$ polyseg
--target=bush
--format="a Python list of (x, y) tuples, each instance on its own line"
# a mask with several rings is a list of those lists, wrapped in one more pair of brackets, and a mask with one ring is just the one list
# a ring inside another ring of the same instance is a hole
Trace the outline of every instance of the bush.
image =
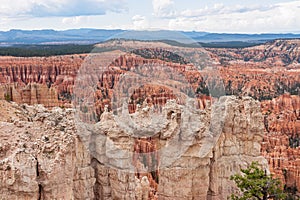
[(241, 195), (232, 194), (231, 197), (232, 200), (269, 200), (267, 199), (278, 200), (285, 199), (287, 196), (282, 189), (282, 185), (279, 179), (275, 179), (271, 176), (267, 174), (264, 170), (260, 168), (257, 162), (253, 162), (249, 167), (245, 169), (241, 169), (242, 175), (238, 174), (231, 176), (231, 180), (234, 180), (241, 192)]

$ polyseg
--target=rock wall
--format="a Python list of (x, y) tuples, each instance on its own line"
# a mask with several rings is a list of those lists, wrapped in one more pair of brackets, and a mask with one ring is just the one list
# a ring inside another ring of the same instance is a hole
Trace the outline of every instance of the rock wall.
[[(259, 103), (249, 98), (240, 99), (232, 96), (222, 98), (214, 105), (203, 110), (195, 110), (189, 115), (194, 118), (192, 123), (186, 119), (187, 110), (173, 101), (168, 101), (164, 107), (163, 114), (167, 118), (161, 131), (147, 139), (142, 137), (138, 140), (125, 131), (119, 123), (115, 122), (111, 112), (105, 111), (100, 122), (94, 126), (86, 129), (80, 123), (75, 126), (72, 109), (53, 108), (51, 112), (40, 105), (30, 106), (0, 101), (1, 110), (0, 135), (0, 175), (1, 181), (0, 193), (2, 199), (128, 199), (225, 199), (232, 191), (237, 190), (233, 182), (229, 180), (230, 175), (237, 173), (243, 167), (256, 160), (267, 167), (266, 161), (260, 154), (260, 143), (262, 139), (263, 123), (263, 118), (259, 110)], [(147, 117), (150, 111), (146, 109), (142, 109), (130, 115), (135, 120), (139, 120), (141, 116)], [(177, 144), (178, 138), (180, 146), (172, 146)]]
[[(190, 117), (193, 121), (186, 121), (187, 110), (173, 101), (168, 101), (164, 107), (163, 113), (167, 120), (162, 127), (163, 131), (146, 139), (141, 138), (137, 141), (123, 128), (120, 121), (115, 121), (111, 112), (104, 112), (94, 131), (88, 133), (80, 131), (82, 139), (86, 146), (90, 146), (95, 158), (94, 163), (96, 167), (96, 180), (97, 195), (99, 199), (132, 199), (134, 195), (139, 200), (143, 192), (139, 189), (139, 184), (145, 176), (149, 183), (147, 188), (150, 199), (226, 199), (236, 188), (234, 182), (230, 181), (229, 177), (238, 172), (240, 168), (245, 167), (253, 161), (259, 161), (267, 169), (267, 161), (260, 154), (260, 143), (263, 137), (264, 125), (259, 103), (249, 98), (237, 99), (239, 98), (231, 96), (222, 98), (213, 107), (202, 110), (194, 110)], [(144, 123), (148, 123), (147, 117), (150, 111), (146, 109), (141, 109), (130, 115), (135, 120), (144, 119)], [(148, 163), (158, 163), (157, 167), (150, 164)], [(154, 148), (158, 150), (153, 152)]]
[[(236, 190), (234, 183), (229, 180), (230, 176), (244, 168), (253, 161), (259, 161), (267, 169), (266, 160), (260, 154), (260, 143), (262, 139), (263, 133), (262, 115), (259, 111), (259, 103), (248, 98), (238, 99), (235, 97), (222, 97), (218, 103), (211, 109), (213, 114), (211, 120), (207, 121), (206, 127), (214, 127), (209, 130), (202, 129), (204, 135), (210, 134), (216, 137), (211, 149), (205, 145), (205, 139), (196, 140), (194, 145), (191, 146), (184, 155), (168, 168), (160, 170), (160, 178), (159, 191), (161, 199), (225, 199)], [(225, 124), (221, 127), (219, 135), (215, 132), (220, 124)], [(208, 153), (203, 157), (203, 152)], [(183, 186), (178, 188), (178, 184)], [(221, 121), (218, 119), (224, 117)], [(201, 147), (203, 144), (204, 148)]]
[(0, 198), (4, 200), (21, 199), (93, 199), (94, 195), (93, 188), (95, 181), (94, 171), (91, 165), (91, 160), (89, 155), (77, 137), (71, 110), (63, 110), (57, 107), (51, 111), (47, 110), (42, 106), (38, 105), (31, 107), (25, 105), (21, 106), (14, 104), (10, 104), (4, 101), (0, 101), (1, 114), (0, 131)]

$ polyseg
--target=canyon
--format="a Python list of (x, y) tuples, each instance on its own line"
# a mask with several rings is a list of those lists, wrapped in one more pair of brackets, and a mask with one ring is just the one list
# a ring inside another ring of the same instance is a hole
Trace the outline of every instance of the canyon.
[[(224, 199), (235, 190), (229, 177), (254, 160), (269, 166), (269, 170), (284, 183), (286, 188), (300, 190), (300, 159), (299, 155), (300, 109), (299, 89), (300, 85), (300, 39), (278, 40), (261, 45), (242, 49), (224, 49), (216, 48), (196, 49), (202, 57), (199, 62), (191, 56), (189, 48), (179, 48), (160, 43), (127, 42), (129, 47), (124, 53), (117, 52), (107, 56), (107, 60), (101, 60), (104, 66), (97, 75), (87, 68), (97, 56), (89, 54), (26, 58), (16, 57), (0, 57), (0, 98), (20, 104), (24, 107), (2, 101), (2, 109), (11, 108), (2, 114), (1, 140), (6, 142), (1, 142), (2, 166), (1, 175), (6, 182), (2, 182), (3, 194), (7, 194), (11, 199), (24, 198), (30, 199), (43, 195), (42, 199), (68, 198), (83, 199), (121, 199), (146, 198), (144, 194), (146, 190), (152, 199)], [(189, 139), (189, 148), (175, 161), (161, 170), (158, 165), (164, 166), (155, 152), (171, 141), (179, 127), (183, 125), (181, 114), (187, 103), (184, 95), (193, 96), (196, 113), (191, 113), (200, 124), (194, 127), (193, 140)], [(129, 137), (124, 129), (127, 121), (122, 124), (114, 119), (115, 112), (123, 105), (118, 101), (122, 95), (128, 95), (128, 118), (136, 120), (145, 118), (149, 108), (159, 111), (168, 125), (160, 134), (144, 138)], [(131, 154), (123, 161), (132, 163), (126, 172), (118, 170), (118, 155), (114, 154), (114, 148), (107, 152), (96, 145), (91, 145), (91, 138), (101, 143), (104, 150), (110, 141)], [(218, 123), (214, 117), (220, 109), (224, 111), (224, 127), (219, 130), (217, 140), (207, 142), (214, 145), (208, 148), (204, 145), (207, 135), (211, 135), (211, 124)], [(80, 124), (95, 124), (92, 133), (76, 127)], [(91, 96), (94, 102), (92, 106), (79, 100)], [(151, 85), (137, 79), (146, 74), (149, 81), (152, 77)], [(60, 193), (58, 185), (62, 185), (68, 192)], [(63, 123), (56, 119), (58, 113), (63, 117)], [(100, 136), (94, 132), (105, 132), (105, 139)], [(48, 139), (55, 137), (55, 140), (45, 141), (43, 132)], [(134, 83), (126, 74), (137, 78)], [(23, 164), (15, 164), (15, 159), (22, 160)], [(72, 110), (72, 103), (80, 108)], [(154, 173), (149, 173), (145, 168), (151, 168)], [(24, 139), (26, 147), (19, 146)], [(107, 43), (98, 46), (107, 48)], [(45, 114), (41, 119), (33, 118)], [(10, 131), (14, 135), (8, 135), (5, 131)], [(111, 161), (108, 168), (104, 163)], [(213, 70), (205, 67), (213, 65)], [(178, 184), (186, 187), (178, 189)], [(81, 83), (78, 77), (85, 78)], [(123, 92), (133, 88), (129, 93)], [(204, 151), (207, 155), (198, 154)], [(18, 137), (24, 138), (16, 142)], [(8, 145), (14, 141), (16, 145)], [(60, 165), (65, 168), (61, 172)], [(138, 192), (133, 188), (141, 188)], [(45, 108), (35, 105), (42, 104)], [(27, 135), (24, 127), (29, 130)], [(39, 132), (37, 126), (43, 129)], [(45, 148), (52, 149), (50, 153)], [(23, 165), (29, 167), (21, 169)], [(58, 181), (54, 184), (56, 176)], [(67, 196), (54, 196), (59, 194)]]

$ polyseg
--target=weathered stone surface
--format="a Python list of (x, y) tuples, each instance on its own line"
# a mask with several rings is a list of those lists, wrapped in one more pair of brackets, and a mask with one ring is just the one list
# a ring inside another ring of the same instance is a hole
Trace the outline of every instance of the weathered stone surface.
[[(162, 199), (226, 199), (236, 188), (233, 182), (228, 178), (253, 161), (259, 161), (267, 169), (267, 162), (260, 154), (260, 144), (263, 134), (263, 118), (260, 112), (259, 103), (247, 98), (240, 100), (235, 97), (222, 97), (218, 103), (212, 108), (212, 114), (221, 118), (219, 123), (224, 124), (219, 133), (210, 133), (216, 139), (207, 155), (203, 157), (198, 156), (202, 154), (199, 150), (201, 150), (201, 140), (196, 140), (194, 145), (189, 148), (186, 153), (173, 164), (167, 168), (160, 170), (159, 196)], [(211, 126), (217, 126), (217, 122), (208, 120)], [(219, 129), (212, 129), (204, 131), (206, 132), (211, 130), (215, 131)], [(179, 183), (182, 187), (178, 188)]]
[[(264, 125), (259, 102), (249, 98), (239, 98), (232, 96), (223, 97), (210, 108), (203, 110), (195, 110), (191, 115), (192, 121), (186, 121), (186, 113), (190, 111), (172, 101), (168, 101), (163, 108), (163, 115), (167, 120), (162, 132), (147, 138), (135, 139), (120, 127), (120, 121), (115, 121), (110, 112), (103, 113), (101, 120), (96, 126), (92, 136), (85, 140), (87, 145), (96, 143), (102, 146), (94, 148), (92, 154), (95, 158), (94, 163), (96, 167), (96, 185), (98, 198), (107, 199), (130, 199), (134, 196), (138, 199), (144, 199), (142, 185), (143, 177), (147, 177), (149, 184), (148, 194), (150, 199), (172, 199), (226, 199), (236, 188), (235, 183), (229, 180), (230, 175), (237, 173), (241, 168), (245, 167), (253, 161), (258, 161), (267, 169), (267, 161), (260, 154), (260, 143), (263, 137)], [(129, 116), (134, 120), (145, 115), (146, 110), (142, 107)], [(181, 127), (181, 138), (177, 139), (179, 127)], [(183, 142), (173, 142), (174, 138)], [(165, 136), (163, 132), (170, 132)], [(173, 112), (173, 117), (168, 114)], [(146, 119), (143, 124), (148, 124)], [(115, 137), (118, 132), (120, 137)], [(98, 143), (105, 140), (108, 142)]]
[[(107, 110), (102, 116), (102, 120), (91, 129), (92, 135), (85, 139), (86, 134), (79, 134), (74, 126), (72, 110), (68, 109), (55, 108), (50, 111), (39, 105), (33, 107), (25, 105), (19, 106), (1, 100), (1, 152), (0, 156), (1, 194), (3, 199), (103, 199), (225, 199), (236, 188), (229, 177), (256, 159), (265, 166), (267, 162), (260, 154), (260, 142), (262, 138), (263, 126), (263, 118), (260, 112), (259, 103), (249, 98), (240, 99), (232, 96), (221, 98), (216, 104), (203, 110), (194, 110), (191, 114), (194, 120), (190, 122), (185, 119), (188, 111), (174, 101), (168, 101), (164, 107), (162, 114), (166, 119), (164, 131), (169, 131), (170, 135), (161, 137), (160, 133), (149, 138), (136, 140), (122, 129)], [(134, 119), (144, 115), (146, 111), (142, 107), (140, 111), (130, 115)], [(184, 140), (177, 146), (173, 146), (173, 138)], [(177, 138), (179, 130), (173, 128), (182, 126), (181, 137)], [(81, 139), (76, 138), (76, 132), (80, 135)], [(107, 137), (100, 137), (104, 132)], [(121, 137), (116, 137), (119, 132)], [(91, 154), (85, 148), (88, 147)]]
[(90, 157), (85, 148), (77, 137), (74, 125), (72, 110), (68, 110), (56, 108), (51, 111), (47, 110), (41, 105), (35, 105), (33, 108), (26, 105), (19, 106), (2, 101), (0, 101), (1, 118), (0, 125), (0, 193), (1, 199), (92, 199), (94, 196), (93, 187), (95, 182), (94, 169), (90, 166), (91, 161)]

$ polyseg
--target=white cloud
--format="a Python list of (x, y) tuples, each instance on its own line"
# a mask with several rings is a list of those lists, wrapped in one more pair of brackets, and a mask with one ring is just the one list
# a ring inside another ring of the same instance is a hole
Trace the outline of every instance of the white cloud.
[(71, 17), (71, 16), (94, 15), (104, 15), (107, 11), (118, 12), (124, 11), (126, 8), (126, 4), (124, 0), (88, 0), (84, 1), (80, 0), (1, 0), (0, 11), (0, 16), (16, 18), (17, 17), (43, 17), (66, 16)]
[[(267, 4), (263, 1), (255, 1), (249, 5), (243, 1), (239, 1), (241, 5), (232, 5), (220, 4), (209, 6), (196, 7), (197, 3), (188, 3), (196, 0), (186, 0), (186, 3), (182, 4), (183, 0), (149, 0), (148, 3), (152, 3), (152, 7), (143, 1), (139, 5), (135, 5), (136, 1), (126, 0), (0, 0), (0, 29), (7, 30), (14, 28), (21, 29), (60, 29), (79, 28), (83, 27), (88, 28), (114, 28), (142, 30), (148, 29), (155, 30), (159, 29), (180, 30), (189, 30), (215, 32), (234, 32), (247, 33), (270, 32), (300, 32), (300, 0), (294, 0), (284, 3), (271, 3)], [(185, 9), (179, 6), (185, 4)], [(198, 4), (205, 4), (208, 0)], [(261, 2), (262, 5), (253, 5)], [(279, 1), (289, 1), (289, 0), (276, 0)], [(194, 6), (188, 6), (193, 4)]]
[(173, 29), (206, 31), (219, 32), (277, 32), (300, 31), (300, 23), (297, 21), (300, 17), (300, 1), (292, 1), (294, 2), (283, 3), (267, 6), (257, 6), (259, 5), (251, 6), (225, 6), (222, 4), (217, 4), (212, 7), (207, 7), (200, 9), (191, 10), (191, 9), (178, 12), (176, 16), (169, 20), (169, 28)]
[(89, 20), (89, 16), (77, 16), (73, 17), (67, 17), (62, 19), (62, 23), (64, 24), (73, 25), (77, 25), (87, 23)]
[(145, 16), (137, 15), (136, 15), (132, 17), (133, 25), (133, 29), (138, 30), (143, 30), (149, 28), (149, 23)]
[(243, 6), (245, 5), (226, 6), (223, 4), (215, 4), (211, 7), (207, 7), (209, 6), (204, 7), (204, 8), (192, 10), (190, 9), (185, 10), (179, 13), (179, 16), (184, 17), (197, 17), (202, 16), (217, 15), (235, 13), (244, 13), (254, 11), (266, 11), (276, 7), (277, 6), (271, 5), (262, 5), (264, 6), (257, 5)]
[(160, 17), (171, 17), (175, 15), (175, 11), (173, 5), (174, 5), (174, 1), (170, 0), (152, 0), (152, 4), (154, 13), (155, 16)]

